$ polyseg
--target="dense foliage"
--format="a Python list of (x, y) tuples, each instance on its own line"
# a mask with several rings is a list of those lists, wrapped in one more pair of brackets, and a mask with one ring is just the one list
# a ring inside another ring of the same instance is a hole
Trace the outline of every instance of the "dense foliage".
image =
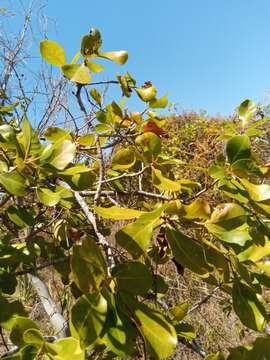
[[(93, 358), (105, 359), (143, 356), (155, 359), (164, 359), (174, 354), (178, 344), (191, 344), (196, 337), (194, 330), (184, 319), (190, 311), (187, 302), (169, 306), (165, 300), (168, 286), (161, 270), (173, 262), (176, 266), (179, 278), (186, 268), (212, 288), (226, 293), (230, 300), (230, 306), (244, 326), (254, 331), (257, 336), (252, 344), (205, 356), (209, 360), (230, 359), (268, 359), (270, 340), (267, 334), (268, 315), (267, 290), (270, 285), (270, 265), (266, 258), (270, 253), (270, 187), (267, 183), (269, 167), (257, 151), (269, 120), (263, 116), (252, 100), (245, 100), (238, 108), (236, 117), (226, 122), (216, 120), (209, 123), (195, 115), (196, 120), (185, 124), (185, 131), (178, 137), (178, 121), (157, 114), (157, 109), (167, 108), (167, 96), (157, 97), (157, 88), (149, 81), (139, 88), (130, 73), (118, 74), (115, 80), (106, 82), (120, 87), (124, 97), (137, 96), (146, 105), (143, 112), (130, 112), (123, 101), (105, 104), (103, 95), (91, 82), (92, 75), (103, 70), (97, 59), (107, 59), (123, 65), (128, 57), (125, 51), (103, 52), (101, 36), (97, 29), (93, 29), (81, 39), (81, 49), (68, 64), (64, 49), (54, 41), (45, 40), (40, 43), (40, 51), (44, 60), (50, 64), (59, 67), (67, 81), (74, 83), (77, 104), (84, 116), (84, 124), (77, 124), (75, 118), (72, 129), (51, 126), (39, 132), (33, 128), (25, 110), (24, 99), (10, 105), (8, 95), (1, 92), (2, 102), (0, 109), (0, 152), (1, 218), (0, 239), (0, 324), (16, 347), (6, 355), (5, 359), (77, 359)], [(21, 277), (27, 276), (35, 287), (51, 320), (56, 338), (42, 332), (36, 323), (29, 318), (23, 303), (13, 297)], [(50, 266), (57, 273), (69, 297), (62, 313), (57, 308), (38, 272)], [(17, 107), (25, 111), (21, 119), (16, 116)], [(95, 111), (90, 117), (86, 109), (89, 103)], [(208, 136), (200, 137), (197, 128), (207, 131)]]

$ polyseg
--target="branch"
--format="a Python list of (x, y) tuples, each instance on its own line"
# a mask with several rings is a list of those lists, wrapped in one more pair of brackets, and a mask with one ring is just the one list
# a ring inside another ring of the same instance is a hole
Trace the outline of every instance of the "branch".
[(50, 319), (50, 320), (56, 331), (59, 337), (65, 337), (69, 336), (69, 331), (67, 322), (58, 309), (53, 299), (52, 298), (46, 285), (39, 277), (34, 275), (28, 274), (29, 279), (36, 291), (45, 310)]
[[(110, 246), (108, 242), (102, 233), (99, 232), (96, 221), (96, 217), (90, 209), (88, 205), (79, 192), (75, 191), (72, 190), (68, 184), (60, 180), (59, 179), (59, 184), (67, 189), (68, 189), (74, 193), (75, 198), (80, 206), (86, 217), (92, 226), (99, 242), (105, 249), (108, 261), (109, 269), (111, 269), (114, 265), (114, 258), (113, 258)], [(94, 194), (95, 196), (96, 192), (95, 190)]]
[[(145, 191), (143, 191), (139, 190), (131, 192), (119, 191), (108, 190), (107, 192), (106, 190), (100, 192), (100, 195), (106, 195), (104, 196), (111, 195), (117, 195), (115, 194), (122, 195), (128, 195), (126, 196), (136, 195), (145, 197), (158, 199), (162, 200), (166, 200), (169, 201), (174, 199), (161, 194), (150, 193)], [(96, 191), (82, 191), (79, 193), (83, 196), (92, 196), (96, 194)]]

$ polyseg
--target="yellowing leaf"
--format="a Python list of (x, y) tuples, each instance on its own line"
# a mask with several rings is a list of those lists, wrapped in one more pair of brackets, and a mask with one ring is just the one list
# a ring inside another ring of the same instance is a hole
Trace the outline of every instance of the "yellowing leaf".
[(241, 183), (243, 184), (247, 191), (251, 199), (258, 202), (263, 201), (270, 199), (270, 185), (265, 184), (257, 185), (250, 183), (249, 181), (245, 179), (240, 179)]
[(45, 60), (49, 63), (56, 66), (62, 66), (66, 64), (66, 56), (63, 48), (57, 42), (50, 40), (42, 40), (40, 44), (40, 51), (43, 58)]
[(50, 157), (47, 161), (49, 163), (57, 169), (62, 170), (74, 159), (76, 150), (76, 146), (69, 140), (62, 140), (64, 141), (59, 141), (54, 144), (52, 149), (53, 149), (52, 153)]
[(157, 93), (157, 89), (152, 85), (151, 86), (139, 88), (135, 88), (135, 90), (138, 95), (142, 101), (147, 102), (151, 101), (155, 99)]
[(66, 65), (62, 66), (62, 71), (65, 77), (69, 79), (71, 81), (81, 84), (89, 84), (91, 80), (91, 78), (89, 70), (84, 64), (68, 64), (70, 65)]
[(169, 179), (163, 176), (160, 170), (153, 167), (152, 168), (152, 177), (153, 185), (161, 191), (166, 191), (175, 192), (180, 190), (181, 189), (181, 185), (177, 182)]
[(99, 207), (95, 207), (94, 209), (97, 214), (102, 217), (106, 219), (121, 220), (127, 220), (135, 218), (140, 216), (144, 213), (143, 212), (138, 210), (125, 208), (120, 207), (116, 206), (114, 206), (107, 208)]
[(99, 55), (97, 56), (102, 57), (111, 60), (121, 65), (125, 64), (128, 58), (128, 54), (127, 51), (113, 51), (111, 52), (99, 52)]

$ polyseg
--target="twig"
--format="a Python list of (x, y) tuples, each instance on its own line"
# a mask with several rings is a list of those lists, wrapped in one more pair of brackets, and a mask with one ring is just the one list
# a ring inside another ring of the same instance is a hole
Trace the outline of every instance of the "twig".
[(98, 152), (99, 162), (99, 180), (97, 186), (96, 192), (94, 198), (94, 205), (96, 206), (98, 202), (98, 198), (99, 199), (102, 187), (102, 185), (104, 177), (104, 162), (102, 150), (100, 144), (99, 137), (100, 136), (96, 135), (95, 139)]
[(211, 292), (200, 301), (191, 308), (189, 310), (187, 314), (189, 314), (201, 307), (201, 305), (205, 304), (215, 293), (220, 287), (220, 285), (216, 287), (211, 291)]
[(135, 173), (124, 173), (118, 176), (116, 176), (112, 178), (102, 180), (101, 184), (102, 183), (107, 183), (117, 180), (127, 177), (133, 177), (141, 175), (147, 168), (148, 167), (144, 167), (143, 169)]

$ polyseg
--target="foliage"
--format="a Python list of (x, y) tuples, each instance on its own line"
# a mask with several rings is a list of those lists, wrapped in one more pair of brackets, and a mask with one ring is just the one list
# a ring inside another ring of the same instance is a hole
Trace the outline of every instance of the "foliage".
[[(245, 327), (253, 330), (258, 336), (253, 344), (229, 350), (228, 359), (266, 359), (268, 355), (269, 339), (264, 333), (269, 319), (267, 301), (263, 299), (270, 284), (270, 269), (267, 257), (270, 253), (270, 186), (267, 181), (270, 168), (256, 155), (259, 142), (264, 134), (268, 118), (259, 118), (256, 105), (250, 100), (245, 100), (239, 107), (235, 118), (223, 123), (202, 121), (208, 133), (212, 149), (210, 158), (197, 168), (191, 165), (190, 158), (194, 158), (203, 144), (191, 142), (192, 134), (196, 133), (196, 123), (188, 124), (182, 139), (178, 144), (168, 130), (175, 121), (159, 115), (152, 109), (167, 107), (167, 96), (158, 98), (156, 88), (149, 81), (139, 88), (130, 73), (118, 74), (115, 80), (109, 82), (120, 87), (124, 98), (135, 95), (146, 105), (142, 113), (130, 112), (123, 102), (104, 104), (104, 96), (91, 83), (92, 74), (101, 71), (103, 67), (91, 60), (98, 58), (111, 60), (122, 65), (127, 61), (127, 52), (103, 52), (101, 34), (96, 28), (81, 39), (81, 49), (68, 64), (64, 49), (54, 41), (44, 39), (39, 46), (44, 61), (60, 68), (63, 74), (76, 88), (76, 97), (86, 125), (69, 130), (58, 127), (48, 127), (42, 134), (33, 128), (26, 112), (21, 120), (15, 117), (17, 104), (5, 105), (6, 98), (0, 108), (0, 182), (1, 188), (0, 289), (0, 302), (5, 314), (0, 314), (0, 326), (10, 333), (10, 339), (17, 348), (17, 353), (6, 359), (30, 359), (38, 356), (49, 359), (119, 358), (142, 355), (164, 360), (173, 354), (178, 343), (192, 341), (196, 336), (192, 327), (185, 320), (189, 311), (186, 303), (169, 306), (162, 300), (168, 289), (165, 278), (158, 271), (172, 262), (176, 263), (179, 272), (188, 269), (202, 281), (227, 294), (234, 312)], [(37, 273), (40, 268), (51, 266), (68, 288), (72, 299), (67, 310), (69, 336), (51, 343), (35, 322), (30, 319), (21, 301), (11, 299), (16, 290), (18, 278), (23, 275)], [(82, 89), (87, 91), (86, 97), (95, 109), (95, 117), (89, 118), (82, 95)], [(224, 356), (220, 353), (208, 355), (206, 359), (224, 359), (225, 349)], [(119, 225), (115, 234), (112, 226), (120, 221), (126, 221)]]

